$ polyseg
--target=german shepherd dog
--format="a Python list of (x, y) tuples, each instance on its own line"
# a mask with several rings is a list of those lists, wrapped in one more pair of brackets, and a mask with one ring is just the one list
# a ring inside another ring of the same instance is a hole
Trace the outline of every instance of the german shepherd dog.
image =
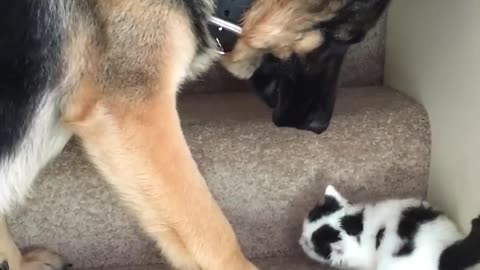
[[(134, 215), (147, 234), (154, 239), (170, 264), (177, 269), (242, 270), (257, 268), (244, 256), (230, 224), (213, 198), (192, 157), (183, 135), (176, 107), (176, 94), (181, 85), (207, 70), (214, 61), (220, 58), (216, 51), (217, 46), (208, 29), (208, 23), (218, 4), (213, 0), (5, 0), (0, 6), (0, 268), (18, 270), (58, 270), (68, 266), (60, 256), (44, 249), (37, 249), (21, 254), (9, 233), (5, 218), (14, 205), (22, 202), (39, 171), (61, 151), (72, 135), (78, 137), (89, 157)], [(253, 2), (242, 17), (242, 32), (232, 49), (221, 60), (226, 69), (239, 78), (248, 79), (262, 99), (273, 108), (273, 121), (279, 126), (295, 127), (320, 133), (328, 127), (333, 108), (336, 82), (343, 57), (350, 45), (359, 42), (377, 20), (387, 5), (387, 0), (258, 0)]]

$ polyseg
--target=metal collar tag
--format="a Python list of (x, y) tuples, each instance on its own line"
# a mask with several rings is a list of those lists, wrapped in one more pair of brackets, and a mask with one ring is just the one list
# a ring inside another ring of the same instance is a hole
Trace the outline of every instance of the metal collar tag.
[[(218, 51), (221, 55), (232, 50), (242, 32), (241, 22), (246, 12), (251, 8), (253, 0), (216, 0), (216, 8), (215, 12), (209, 20), (208, 28), (212, 36), (216, 41), (218, 47)], [(291, 0), (296, 1), (298, 0)]]
[[(237, 25), (217, 17), (214, 16), (209, 19), (210, 24), (216, 27), (216, 32), (218, 33), (222, 33), (223, 31), (227, 31), (236, 35), (240, 35), (242, 31), (241, 27)], [(222, 55), (225, 54), (225, 51), (223, 43), (222, 45), (222, 40), (219, 35), (214, 35), (214, 37), (217, 43), (218, 48), (217, 52)]]

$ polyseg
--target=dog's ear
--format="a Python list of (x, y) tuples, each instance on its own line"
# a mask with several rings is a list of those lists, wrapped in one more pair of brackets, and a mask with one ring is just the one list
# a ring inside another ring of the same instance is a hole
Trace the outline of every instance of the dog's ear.
[(305, 33), (299, 34), (297, 39), (288, 46), (279, 46), (263, 49), (259, 49), (248, 44), (244, 40), (239, 39), (236, 44), (233, 51), (226, 54), (222, 59), (222, 63), (225, 68), (236, 77), (240, 79), (249, 79), (260, 66), (264, 59), (266, 50), (271, 55), (281, 60), (287, 61), (293, 54), (303, 56), (319, 47), (324, 42), (322, 34), (319, 30), (316, 30)]
[(238, 40), (233, 51), (224, 55), (222, 59), (222, 65), (233, 75), (239, 79), (249, 79), (252, 75), (260, 66), (263, 60), (263, 53), (260, 51), (249, 46), (242, 40)]
[(325, 190), (325, 195), (324, 193), (325, 198), (328, 198), (333, 199), (339, 203), (339, 205), (343, 206), (343, 207), (349, 204), (347, 199), (343, 197), (337, 189), (332, 185), (328, 185)]
[(258, 68), (265, 54), (270, 54), (280, 59), (285, 60), (294, 54), (302, 56), (309, 53), (323, 44), (324, 40), (322, 31), (315, 26), (320, 23), (333, 18), (338, 11), (345, 4), (346, 0), (317, 0), (313, 1), (309, 0), (263, 0), (261, 1), (255, 1), (252, 6), (244, 16), (242, 22), (242, 33), (232, 51), (225, 55), (222, 61), (227, 70), (237, 77), (243, 79), (247, 79), (251, 77), (256, 68)]

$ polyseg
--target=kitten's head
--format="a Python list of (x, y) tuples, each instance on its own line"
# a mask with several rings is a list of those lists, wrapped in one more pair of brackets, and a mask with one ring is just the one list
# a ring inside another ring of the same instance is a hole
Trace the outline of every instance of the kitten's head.
[(355, 264), (354, 260), (360, 253), (360, 234), (363, 229), (363, 212), (362, 207), (349, 204), (349, 202), (332, 186), (328, 186), (325, 191), (324, 201), (311, 209), (304, 221), (302, 234), (299, 241), (300, 244), (307, 256), (316, 261), (336, 267), (351, 267)]

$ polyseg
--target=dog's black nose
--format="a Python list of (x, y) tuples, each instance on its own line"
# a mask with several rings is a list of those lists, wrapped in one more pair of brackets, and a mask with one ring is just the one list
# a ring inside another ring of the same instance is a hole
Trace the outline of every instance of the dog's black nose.
[[(325, 112), (322, 110), (315, 111), (315, 110), (306, 111), (304, 114), (299, 114), (293, 113), (301, 110), (291, 110), (285, 113), (275, 110), (273, 114), (272, 120), (275, 125), (279, 127), (287, 127), (299, 129), (313, 132), (317, 134), (321, 134), (327, 130), (330, 124), (330, 120), (332, 115), (331, 111)], [(295, 109), (295, 107), (292, 108)]]
[(325, 121), (321, 119), (314, 119), (306, 125), (303, 129), (314, 132), (314, 133), (319, 134), (323, 133), (324, 132), (328, 129), (330, 122), (331, 121)]

